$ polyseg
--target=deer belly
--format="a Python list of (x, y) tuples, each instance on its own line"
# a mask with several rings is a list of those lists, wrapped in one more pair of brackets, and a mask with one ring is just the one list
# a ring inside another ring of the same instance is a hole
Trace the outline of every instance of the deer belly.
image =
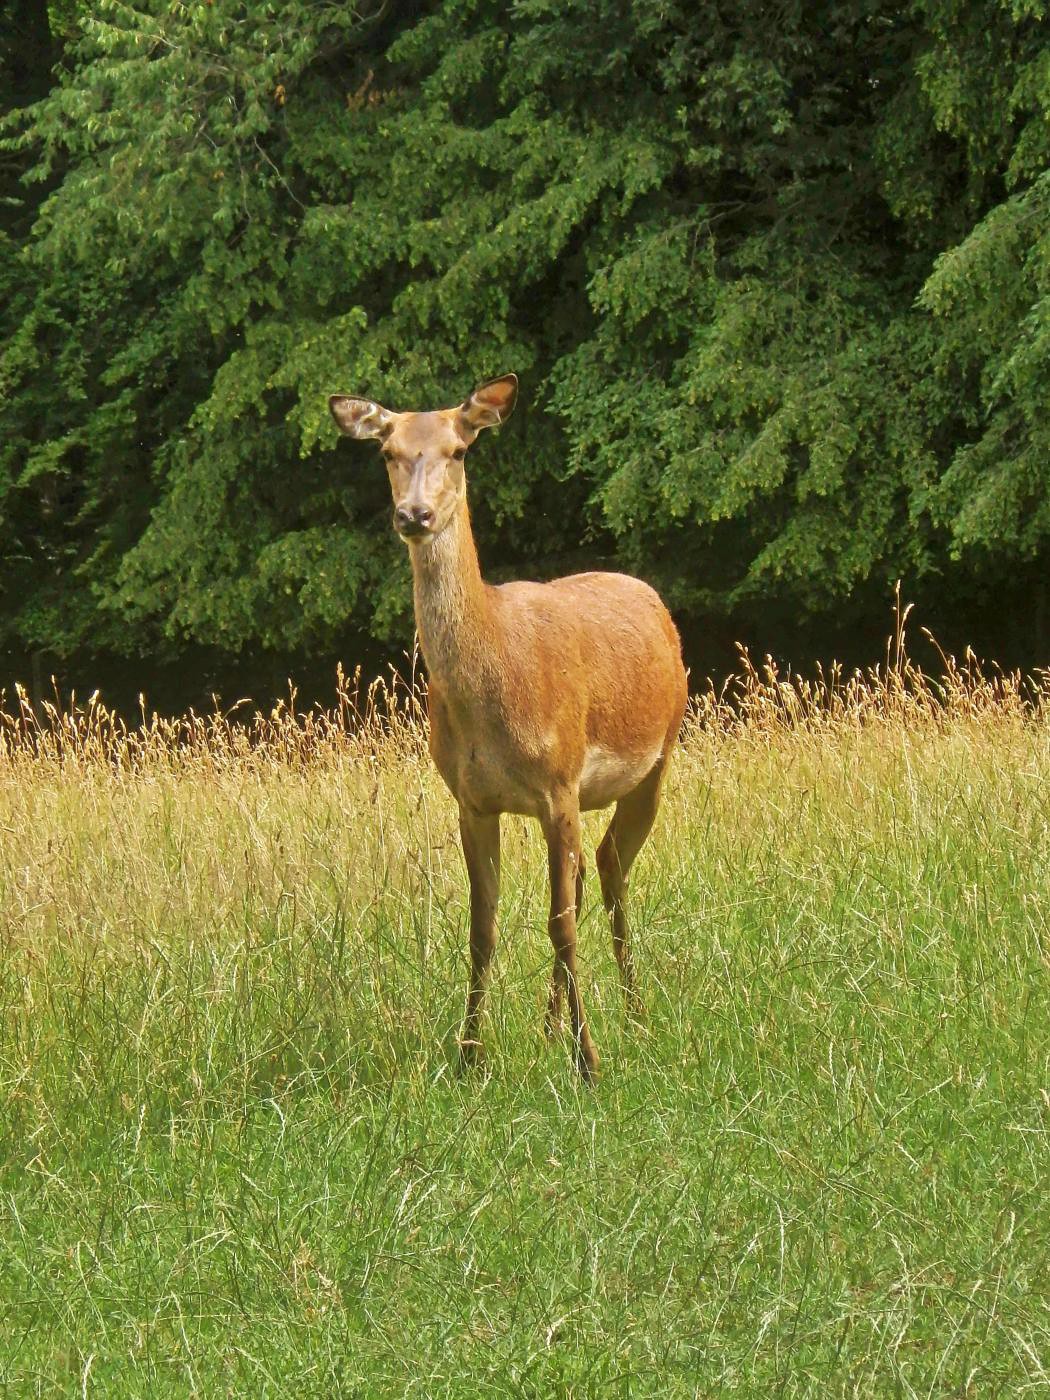
[(661, 757), (662, 745), (658, 745), (642, 754), (624, 754), (596, 745), (589, 746), (586, 752), (579, 787), (581, 808), (587, 810), (604, 807), (617, 800), (635, 788), (651, 772)]

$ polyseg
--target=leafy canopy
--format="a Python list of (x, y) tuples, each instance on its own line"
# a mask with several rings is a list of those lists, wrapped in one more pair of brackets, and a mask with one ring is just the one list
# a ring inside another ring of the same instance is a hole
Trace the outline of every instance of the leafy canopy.
[(842, 3), (784, 11), (748, 1), (728, 12), (671, 0), (446, 0), (420, 7), (275, 0), (266, 3), (103, 0), (64, 8), (55, 32), (67, 42), (50, 88), (5, 118), (3, 151), (29, 171), (1, 238), (0, 544), (6, 563), (0, 639), (44, 647), (177, 648), (190, 638), (234, 651), (254, 645), (324, 649), (349, 626), (389, 639), (408, 627), (407, 573), (388, 527), (384, 476), (367, 452), (339, 446), (324, 405), (330, 391), (364, 392), (397, 408), (451, 403), (476, 381), (513, 368), (522, 378), (524, 412), (471, 459), (475, 511), (485, 563), (541, 575), (589, 559), (620, 561), (658, 581), (684, 616), (726, 614), (767, 601), (819, 612), (900, 574), (917, 581), (959, 558), (1002, 572), (1045, 551), (1050, 531), (1049, 54), (1040, 3)]

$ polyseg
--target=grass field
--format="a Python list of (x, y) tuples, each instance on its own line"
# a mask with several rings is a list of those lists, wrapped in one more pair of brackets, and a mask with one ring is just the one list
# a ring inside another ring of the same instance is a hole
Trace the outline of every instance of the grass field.
[(130, 734), (96, 703), (72, 719), (14, 711), (0, 726), (0, 1393), (15, 1395), (988, 1396), (1050, 1393), (1050, 688), (954, 671), (938, 689), (900, 659), (876, 676), (808, 687), (752, 671), (732, 698), (701, 697), (690, 720), (657, 827), (633, 877), (633, 917), (647, 1020), (644, 1032), (626, 1021), (598, 890), (588, 882), (581, 936), (583, 984), (604, 1074), (594, 1092), (580, 1087), (566, 1045), (542, 1038), (547, 975), (545, 863), (536, 829), (505, 818), (500, 941), (486, 1024), (487, 1073), (458, 1080), (453, 1049), (466, 983), (466, 892), (452, 803), (428, 761), (419, 717), (374, 698), (359, 728), (348, 700), (329, 716), (280, 711), (249, 726), (191, 719)]

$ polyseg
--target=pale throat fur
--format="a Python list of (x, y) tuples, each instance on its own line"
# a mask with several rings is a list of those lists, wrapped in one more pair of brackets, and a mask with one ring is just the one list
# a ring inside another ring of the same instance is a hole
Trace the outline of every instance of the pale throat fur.
[(433, 537), (409, 542), (416, 623), (422, 651), (430, 677), (447, 693), (475, 692), (492, 670), (495, 651), (491, 614), (490, 586), (483, 582), (472, 534), (465, 492), (446, 527)]

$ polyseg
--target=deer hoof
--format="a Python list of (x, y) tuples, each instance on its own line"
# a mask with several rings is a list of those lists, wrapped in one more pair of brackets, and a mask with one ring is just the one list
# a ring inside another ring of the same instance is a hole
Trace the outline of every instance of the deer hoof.
[(645, 1031), (646, 1027), (644, 1006), (639, 996), (634, 991), (627, 994), (625, 1002), (626, 1018), (633, 1029)]
[(465, 1039), (458, 1042), (459, 1049), (458, 1070), (461, 1075), (468, 1074), (477, 1068), (482, 1057), (481, 1053), (482, 1049), (481, 1042), (473, 1039)]
[(592, 1086), (596, 1083), (599, 1076), (599, 1058), (593, 1046), (589, 1044), (578, 1048), (577, 1059), (577, 1065), (581, 1078), (586, 1085)]

